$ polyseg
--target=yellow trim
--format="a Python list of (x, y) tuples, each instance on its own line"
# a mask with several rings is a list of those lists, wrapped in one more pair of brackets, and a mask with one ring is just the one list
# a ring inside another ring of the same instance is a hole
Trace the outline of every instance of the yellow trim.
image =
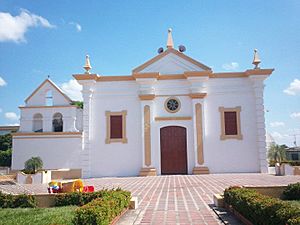
[(208, 77), (211, 73), (212, 75), (212, 71), (210, 70), (206, 70), (204, 71), (188, 71), (184, 72), (184, 75), (186, 78), (191, 77)]
[(77, 80), (98, 80), (96, 79), (100, 76), (97, 74), (73, 74), (73, 77)]
[(207, 93), (192, 93), (188, 95), (190, 96), (189, 97), (193, 99), (202, 99), (206, 97)]
[(117, 81), (131, 81), (136, 79), (132, 76), (100, 76), (98, 77), (97, 77), (96, 81), (102, 82)]
[[(241, 140), (243, 139), (243, 135), (241, 133), (241, 123), (240, 118), (241, 106), (240, 106), (233, 108), (229, 108), (219, 107), (219, 110), (221, 118), (221, 133), (220, 138), (221, 140), (232, 139), (236, 139)], [(236, 112), (237, 120), (237, 135), (226, 135), (225, 132), (225, 123), (224, 112)]]
[[(270, 75), (275, 69), (259, 69), (247, 70), (243, 72), (227, 72), (213, 73), (210, 68), (203, 71), (187, 71), (182, 74), (169, 74), (161, 75), (157, 72), (149, 73), (139, 73), (133, 71), (133, 75), (119, 76), (100, 76), (96, 74), (74, 74), (73, 77), (77, 80), (94, 80), (99, 82), (120, 81), (130, 81), (141, 78), (155, 78), (159, 80), (167, 80), (186, 79), (189, 77), (200, 77), (207, 76), (210, 78), (245, 78), (252, 75)], [(161, 56), (163, 53), (157, 56)], [(179, 53), (183, 55), (185, 54)], [(166, 52), (169, 50), (165, 51)]]
[(157, 175), (156, 168), (152, 168), (148, 167), (146, 168), (141, 168), (139, 176), (155, 176)]
[(158, 80), (167, 80), (182, 79), (186, 79), (186, 77), (182, 74), (169, 74), (167, 75), (160, 75), (158, 78)]
[(144, 139), (145, 157), (145, 164), (146, 166), (150, 166), (151, 164), (151, 135), (150, 112), (150, 107), (149, 105), (145, 105), (144, 108)]
[(190, 120), (193, 118), (191, 117), (155, 117), (155, 121), (163, 121), (178, 120)]
[(246, 72), (224, 72), (222, 73), (213, 73), (208, 76), (211, 78), (239, 78), (246, 77), (248, 76), (244, 73)]
[(53, 137), (47, 136), (15, 136), (17, 137), (13, 136), (13, 139), (52, 139), (67, 138), (81, 138), (81, 136), (73, 135), (74, 136), (69, 135), (71, 136), (66, 135), (68, 136), (54, 136), (56, 137), (52, 136)]
[(193, 169), (193, 173), (194, 175), (198, 175), (209, 174), (209, 168), (205, 166), (201, 166), (199, 167), (194, 167)]
[(83, 133), (81, 132), (19, 132), (15, 133), (12, 133), (12, 136), (42, 136), (51, 135), (55, 136), (66, 135), (80, 135)]
[(157, 78), (159, 77), (159, 73), (157, 72), (153, 72), (155, 73), (136, 73), (132, 75), (135, 79), (144, 78)]
[(58, 88), (50, 79), (47, 79), (45, 80), (40, 84), (38, 88), (35, 89), (32, 93), (25, 101), (27, 103), (33, 95), (43, 87), (46, 82), (47, 84), (47, 82), (55, 88), (67, 101), (71, 103), (72, 101), (69, 97)]
[[(122, 110), (124, 111), (116, 112), (106, 111), (106, 125), (107, 123), (106, 130), (106, 138), (105, 143), (108, 144), (115, 142), (119, 142), (126, 143), (128, 142), (126, 135), (126, 122), (127, 110)], [(118, 139), (112, 139), (110, 136), (111, 131), (110, 122), (110, 116), (116, 116), (114, 115), (118, 116), (122, 116), (122, 138)]]
[(248, 76), (253, 75), (269, 75), (275, 70), (273, 69), (248, 69), (250, 70), (246, 70), (245, 72)]
[(57, 106), (19, 106), (20, 109), (29, 108), (70, 108), (68, 107), (73, 108), (71, 107), (79, 108), (78, 106), (74, 105), (59, 105), (61, 106), (55, 105)]
[[(168, 98), (165, 100), (164, 106), (166, 111), (170, 113), (175, 113), (179, 111), (181, 107), (181, 103), (179, 99), (176, 97), (172, 96)], [(178, 103), (178, 107), (177, 109), (173, 111), (169, 109), (168, 110), (167, 104), (169, 100), (172, 100), (170, 99), (175, 99)]]
[(202, 123), (202, 105), (199, 103), (198, 102), (195, 106), (195, 110), (196, 118), (195, 122), (196, 122), (197, 141), (197, 160), (200, 165), (201, 165), (204, 163), (203, 146), (203, 140)]
[(153, 94), (148, 94), (144, 95), (139, 95), (140, 100), (153, 100), (156, 96)]

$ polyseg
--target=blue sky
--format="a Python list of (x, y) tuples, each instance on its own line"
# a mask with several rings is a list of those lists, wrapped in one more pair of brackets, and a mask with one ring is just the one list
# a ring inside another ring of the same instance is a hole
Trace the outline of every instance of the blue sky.
[[(267, 130), (273, 135), (277, 142), (292, 145), (293, 137), (288, 135), (295, 133), (300, 134), (300, 0), (270, 1), (165, 1), (95, 1), (77, 1), (65, 0), (58, 1), (0, 0), (0, 125), (18, 123), (19, 111), (18, 106), (24, 104), (24, 100), (49, 74), (52, 80), (74, 97), (78, 88), (71, 75), (75, 73), (81, 73), (85, 55), (90, 54), (93, 72), (104, 75), (129, 75), (132, 69), (154, 56), (159, 47), (165, 47), (168, 27), (173, 27), (173, 38), (176, 46), (183, 44), (187, 47), (186, 54), (211, 67), (215, 71), (243, 71), (252, 67), (253, 49), (258, 48), (262, 62), (261, 68), (275, 68), (274, 74), (266, 81), (265, 95), (266, 119)], [(297, 143), (300, 144), (300, 135)]]

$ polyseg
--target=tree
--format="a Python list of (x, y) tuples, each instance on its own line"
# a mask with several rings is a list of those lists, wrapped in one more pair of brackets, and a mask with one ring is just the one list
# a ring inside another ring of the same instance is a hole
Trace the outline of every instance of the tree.
[(12, 138), (11, 134), (6, 134), (4, 135), (0, 135), (0, 151), (5, 151), (12, 148)]
[(71, 104), (76, 106), (82, 109), (83, 109), (83, 102), (81, 101), (73, 101)]
[(0, 166), (6, 167), (10, 167), (11, 166), (12, 152), (12, 151), (13, 150), (9, 149), (5, 151), (0, 151)]
[(282, 162), (282, 161), (286, 160), (286, 151), (284, 146), (275, 144), (272, 144), (269, 149), (268, 152), (268, 159), (270, 163), (277, 163), (281, 164)]
[(33, 174), (37, 172), (37, 170), (38, 170), (42, 169), (43, 165), (43, 162), (41, 158), (39, 157), (33, 157), (31, 158), (25, 162), (25, 169), (24, 169), (26, 173), (33, 173)]

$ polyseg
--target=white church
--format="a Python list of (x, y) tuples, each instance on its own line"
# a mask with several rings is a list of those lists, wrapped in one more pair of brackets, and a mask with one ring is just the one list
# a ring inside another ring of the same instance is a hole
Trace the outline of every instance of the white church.
[(24, 168), (24, 162), (35, 155), (42, 158), (45, 169), (81, 169), (82, 177), (125, 176), (146, 176), (176, 174), (193, 174), (255, 172), (267, 173), (264, 108), (264, 80), (273, 73), (273, 69), (261, 69), (259, 65), (260, 61), (256, 49), (253, 62), (255, 68), (240, 72), (228, 72), (216, 73), (209, 67), (184, 54), (185, 49), (182, 45), (178, 50), (174, 48), (171, 30), (169, 30), (166, 50), (160, 48), (157, 55), (148, 61), (132, 70), (132, 74), (125, 76), (108, 76), (91, 73), (90, 57), (86, 56), (85, 73), (72, 75), (82, 87), (83, 109), (78, 106), (56, 85), (50, 79), (46, 79), (25, 101), (25, 105), (20, 107), (21, 115), (19, 131), (13, 135), (13, 147), (12, 170), (20, 170)]

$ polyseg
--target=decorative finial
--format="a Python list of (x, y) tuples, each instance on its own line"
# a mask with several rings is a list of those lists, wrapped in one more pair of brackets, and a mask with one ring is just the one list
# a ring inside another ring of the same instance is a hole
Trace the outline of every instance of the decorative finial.
[(47, 79), (50, 79), (50, 75), (47, 75)]
[(255, 65), (254, 69), (260, 69), (259, 65), (261, 62), (261, 61), (258, 54), (258, 50), (256, 49), (254, 49), (254, 58), (252, 64)]
[(174, 46), (172, 35), (172, 29), (170, 28), (169, 27), (168, 32), (167, 47), (168, 48), (173, 48)]
[(87, 71), (84, 73), (89, 74), (90, 74), (89, 70), (92, 68), (90, 64), (90, 62), (89, 55), (86, 55), (85, 64), (83, 68)]

